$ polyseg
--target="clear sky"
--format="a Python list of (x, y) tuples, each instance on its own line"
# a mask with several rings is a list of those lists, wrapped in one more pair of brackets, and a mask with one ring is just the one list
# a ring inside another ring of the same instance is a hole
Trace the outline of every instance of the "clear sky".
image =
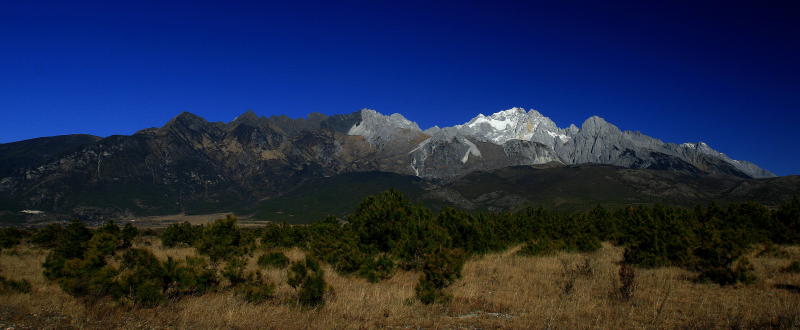
[(349, 113), (368, 106), (385, 114), (398, 112), (425, 127), (463, 123), (479, 113), (488, 114), (515, 106), (535, 108), (563, 127), (597, 114), (623, 129), (639, 131), (672, 143), (703, 141), (737, 159), (746, 159), (781, 175), (800, 173), (800, 2), (752, 1), (748, 3), (691, 1), (513, 1), (458, 2), (377, 0), (359, 2), (249, 1), (6, 1), (0, 4), (0, 143), (44, 136), (77, 133), (101, 135), (130, 134), (142, 128), (160, 126), (183, 110), (213, 121), (228, 121), (250, 108), (260, 115), (284, 114), (298, 118), (314, 111), (328, 114)]

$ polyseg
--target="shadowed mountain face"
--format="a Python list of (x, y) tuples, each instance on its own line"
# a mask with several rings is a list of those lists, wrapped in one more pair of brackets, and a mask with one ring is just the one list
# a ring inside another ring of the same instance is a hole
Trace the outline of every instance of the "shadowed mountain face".
[(689, 207), (715, 202), (720, 203), (754, 201), (773, 207), (795, 194), (800, 194), (800, 175), (765, 179), (750, 179), (724, 175), (697, 175), (670, 171), (646, 169), (631, 169), (606, 165), (582, 165), (560, 166), (546, 165), (542, 166), (516, 166), (488, 171), (477, 171), (448, 182), (433, 183), (416, 177), (382, 172), (356, 172), (312, 180), (298, 186), (280, 197), (259, 202), (254, 216), (259, 219), (297, 223), (305, 223), (324, 219), (326, 215), (344, 215), (354, 210), (360, 200), (367, 196), (391, 188), (398, 189), (413, 201), (434, 209), (448, 206), (471, 210), (496, 211), (511, 211), (532, 205), (566, 211), (587, 210), (598, 205), (614, 207), (649, 204), (662, 204)]
[(8, 177), (18, 173), (14, 173), (22, 170), (55, 160), (61, 155), (68, 152), (76, 150), (80, 147), (86, 145), (96, 142), (102, 138), (90, 135), (75, 134), (77, 135), (70, 135), (47, 137), (32, 139), (23, 141), (4, 144), (0, 144), (0, 178)]
[[(209, 122), (190, 113), (182, 113), (159, 128), (144, 129), (130, 136), (113, 136), (103, 139), (86, 135), (78, 135), (43, 138), (0, 145), (0, 211), (10, 212), (31, 209), (86, 218), (100, 218), (130, 214), (155, 214), (225, 210), (250, 208), (259, 202), (283, 196), (305, 182), (347, 173), (382, 171), (453, 184), (450, 191), (458, 191), (456, 183), (474, 177), (474, 171), (489, 171), (517, 165), (555, 164), (566, 165), (592, 163), (606, 164), (635, 169), (657, 169), (669, 175), (682, 175), (674, 184), (700, 177), (713, 181), (731, 177), (746, 178), (772, 177), (771, 173), (746, 162), (733, 160), (702, 143), (670, 144), (633, 132), (623, 132), (598, 117), (589, 118), (581, 127), (558, 128), (552, 121), (537, 112), (515, 108), (487, 116), (480, 115), (463, 125), (425, 130), (398, 114), (385, 116), (372, 110), (364, 110), (350, 114), (330, 116), (314, 113), (305, 118), (293, 119), (284, 116), (262, 117), (248, 111), (229, 123)], [(562, 185), (555, 175), (549, 185)], [(471, 201), (463, 207), (476, 207), (480, 202)], [(470, 198), (439, 194), (444, 198)], [(571, 166), (563, 171), (575, 171)]]
[(593, 165), (589, 164), (552, 167), (515, 166), (486, 172), (473, 172), (439, 189), (441, 196), (446, 197), (460, 207), (469, 209), (510, 210), (523, 205), (534, 205), (565, 210), (586, 209), (596, 205), (618, 206), (648, 204), (663, 204), (683, 206), (691, 206), (713, 202), (720, 203), (754, 201), (773, 207), (796, 194), (800, 194), (800, 176), (792, 176), (764, 179), (753, 179), (715, 174), (711, 175), (649, 169), (632, 169), (606, 165)]

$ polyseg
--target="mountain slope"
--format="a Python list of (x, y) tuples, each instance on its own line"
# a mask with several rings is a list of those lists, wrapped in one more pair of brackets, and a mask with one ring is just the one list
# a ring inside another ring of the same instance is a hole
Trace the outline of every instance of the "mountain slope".
[[(389, 189), (395, 189), (401, 192), (413, 201), (422, 201), (421, 197), (429, 187), (429, 183), (417, 177), (384, 172), (352, 172), (330, 177), (311, 180), (280, 196), (259, 202), (254, 211), (254, 218), (279, 222), (304, 223), (322, 220), (328, 215), (341, 216), (353, 211), (360, 201), (367, 197)], [(431, 206), (436, 203), (426, 203)]]
[(516, 166), (487, 171), (477, 171), (449, 182), (430, 182), (417, 177), (383, 172), (356, 172), (307, 181), (281, 196), (260, 201), (254, 212), (257, 219), (303, 223), (318, 221), (329, 215), (341, 216), (353, 210), (363, 198), (391, 188), (398, 189), (410, 199), (436, 210), (446, 206), (473, 210), (508, 211), (530, 206), (569, 211), (590, 209), (598, 205), (613, 207), (660, 204), (688, 207), (715, 202), (720, 203), (754, 201), (773, 207), (794, 195), (800, 195), (800, 176), (760, 179), (751, 179), (722, 175), (697, 175), (650, 169), (630, 169), (605, 165), (565, 165), (549, 164), (542, 166)]
[[(761, 178), (776, 175), (749, 162), (734, 160), (702, 143), (688, 143), (680, 144), (666, 143), (637, 132), (624, 131), (596, 116), (588, 118), (580, 128), (573, 125), (564, 129), (558, 128), (553, 121), (534, 110), (527, 111), (521, 108), (514, 108), (485, 116), (481, 114), (462, 125), (427, 130), (431, 137), (423, 141), (414, 149), (410, 165), (414, 175), (437, 178), (460, 176), (476, 170), (488, 170), (513, 165), (531, 165), (558, 162), (565, 164), (585, 164), (589, 163), (604, 164), (633, 168), (646, 168), (676, 170), (684, 172), (729, 174), (742, 177)], [(535, 143), (535, 147), (522, 157), (507, 150), (518, 150), (518, 146), (507, 146), (520, 141)], [(487, 157), (483, 156), (485, 150), (495, 148), (489, 145), (499, 146), (507, 152)], [(472, 164), (466, 164), (471, 156), (485, 160)], [(476, 147), (475, 142), (483, 142), (487, 145), (482, 148)]]
[[(511, 166), (553, 164), (575, 165), (597, 163), (636, 169), (653, 169), (690, 178), (707, 176), (770, 177), (771, 173), (747, 162), (734, 160), (702, 143), (665, 143), (637, 132), (623, 131), (598, 117), (588, 118), (580, 128), (573, 126), (563, 129), (537, 111), (514, 108), (486, 116), (480, 115), (462, 125), (421, 130), (418, 125), (399, 114), (386, 115), (367, 109), (348, 114), (328, 116), (314, 112), (305, 118), (292, 119), (284, 116), (261, 117), (250, 111), (227, 123), (207, 121), (190, 113), (181, 113), (161, 127), (144, 129), (129, 136), (113, 136), (102, 139), (84, 135), (44, 138), (0, 145), (0, 211), (15, 213), (23, 209), (43, 210), (50, 214), (96, 219), (132, 214), (195, 213), (250, 208), (262, 201), (284, 196), (306, 182), (348, 173), (380, 171), (437, 181), (456, 182), (476, 171), (490, 171)], [(620, 189), (616, 191), (634, 195), (639, 192)], [(557, 180), (549, 184), (561, 185)]]
[(507, 210), (526, 205), (534, 205), (566, 210), (585, 209), (597, 205), (618, 206), (656, 203), (683, 206), (690, 206), (712, 202), (724, 203), (729, 202), (754, 201), (770, 206), (776, 206), (793, 195), (800, 194), (800, 176), (760, 179), (750, 179), (727, 175), (707, 175), (648, 169), (632, 169), (606, 165), (593, 165), (589, 164), (538, 168), (529, 166), (516, 166), (485, 172), (473, 172), (441, 188), (439, 195), (461, 207), (471, 209)]
[(76, 134), (74, 135), (68, 135), (38, 138), (16, 142), (0, 144), (0, 178), (6, 177), (12, 175), (14, 171), (21, 170), (47, 162), (54, 159), (60, 155), (78, 148), (84, 145), (94, 143), (102, 138), (83, 134)]

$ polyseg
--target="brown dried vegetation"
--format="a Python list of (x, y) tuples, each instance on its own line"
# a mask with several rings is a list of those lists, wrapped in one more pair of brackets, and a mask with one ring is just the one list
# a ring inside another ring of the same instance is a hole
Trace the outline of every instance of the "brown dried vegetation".
[[(324, 264), (325, 280), (332, 288), (324, 306), (306, 309), (298, 305), (296, 291), (287, 284), (287, 271), (279, 269), (261, 270), (265, 277), (276, 286), (273, 298), (259, 304), (246, 303), (231, 290), (224, 290), (167, 302), (155, 308), (132, 308), (107, 299), (90, 303), (71, 297), (43, 277), (41, 265), (48, 251), (25, 244), (3, 251), (0, 257), (0, 276), (13, 280), (25, 279), (32, 284), (32, 293), (7, 293), (0, 297), (0, 326), (23, 328), (243, 328), (265, 328), (284, 329), (309, 328), (599, 328), (800, 328), (800, 292), (790, 289), (800, 287), (800, 274), (780, 271), (790, 263), (788, 259), (750, 255), (758, 280), (752, 285), (720, 286), (693, 282), (694, 273), (674, 267), (651, 269), (635, 268), (635, 291), (626, 299), (620, 299), (622, 248), (605, 244), (597, 253), (585, 254), (560, 252), (550, 256), (528, 257), (515, 253), (518, 248), (469, 259), (463, 268), (462, 277), (449, 288), (453, 298), (446, 304), (425, 305), (414, 299), (419, 273), (400, 270), (390, 279), (376, 283), (354, 276), (342, 276)], [(162, 262), (169, 256), (178, 259), (195, 254), (194, 248), (163, 248), (155, 237), (139, 237), (133, 246), (150, 248)], [(305, 254), (301, 249), (281, 249), (292, 261), (304, 260)], [(258, 271), (257, 255), (247, 258), (247, 271)], [(800, 247), (784, 247), (794, 260), (800, 257)]]

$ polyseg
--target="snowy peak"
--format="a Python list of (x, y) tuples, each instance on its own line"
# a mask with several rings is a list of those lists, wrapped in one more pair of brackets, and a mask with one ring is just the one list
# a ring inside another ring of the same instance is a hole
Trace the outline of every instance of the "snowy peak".
[(488, 117), (480, 114), (464, 125), (464, 126), (475, 129), (479, 128), (484, 125), (488, 125), (492, 129), (498, 131), (506, 130), (510, 128), (512, 129), (516, 127), (523, 119), (527, 115), (524, 109), (515, 107), (511, 109), (506, 110), (495, 113)]
[[(599, 116), (590, 116), (579, 126), (571, 125), (564, 129), (560, 128), (550, 119), (537, 111), (515, 107), (488, 115), (480, 114), (464, 124), (440, 128), (434, 127), (424, 132), (430, 138), (417, 143), (410, 154), (417, 155), (413, 167), (415, 173), (430, 173), (423, 169), (424, 163), (429, 163), (440, 154), (449, 154), (454, 158), (447, 166), (470, 165), (470, 159), (481, 157), (482, 161), (490, 161), (489, 153), (478, 149), (493, 148), (478, 142), (501, 146), (507, 156), (513, 158), (521, 164), (526, 164), (536, 159), (549, 159), (550, 155), (556, 155), (551, 161), (572, 164), (595, 163), (637, 168), (670, 168), (677, 158), (681, 162), (687, 162), (701, 171), (712, 173), (724, 173), (757, 178), (775, 175), (749, 162), (735, 160), (703, 143), (687, 143), (680, 145), (664, 142), (635, 131), (623, 131)], [(546, 149), (550, 154), (537, 151), (534, 156), (521, 154), (515, 149), (536, 145)], [(475, 143), (475, 147), (463, 142), (467, 138)], [(451, 145), (453, 150), (445, 149), (443, 145)], [(482, 152), (482, 157), (471, 151)]]
[(533, 109), (527, 111), (523, 108), (515, 107), (510, 109), (501, 111), (488, 116), (480, 114), (465, 124), (459, 127), (464, 135), (472, 136), (480, 140), (496, 144), (501, 145), (511, 140), (521, 140), (538, 142), (546, 145), (553, 146), (560, 139), (566, 141), (568, 137), (563, 130), (559, 129), (552, 120)]
[(397, 155), (402, 154), (411, 157), (409, 167), (415, 175), (438, 177), (454, 176), (487, 166), (536, 163), (544, 160), (572, 164), (594, 163), (636, 168), (673, 168), (675, 163), (686, 162), (700, 171), (711, 173), (722, 173), (757, 178), (775, 175), (749, 162), (735, 160), (703, 143), (672, 144), (632, 131), (623, 131), (599, 116), (591, 116), (579, 126), (571, 125), (564, 129), (560, 128), (550, 119), (537, 111), (515, 107), (488, 115), (480, 114), (463, 124), (450, 127), (433, 127), (423, 132), (418, 125), (399, 114), (384, 115), (373, 110), (365, 109), (353, 114), (360, 119), (350, 123), (348, 134), (363, 136), (369, 144), (385, 154)]

